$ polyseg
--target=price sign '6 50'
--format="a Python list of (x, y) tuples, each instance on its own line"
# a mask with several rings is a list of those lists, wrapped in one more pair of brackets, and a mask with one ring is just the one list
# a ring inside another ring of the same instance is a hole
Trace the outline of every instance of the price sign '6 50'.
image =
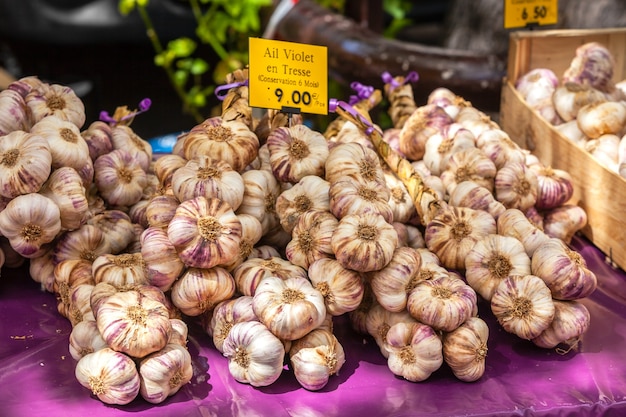
[(327, 51), (326, 47), (257, 38), (249, 38), (249, 103), (251, 107), (255, 107), (281, 110), (285, 108), (297, 109), (301, 113), (328, 114), (328, 88)]

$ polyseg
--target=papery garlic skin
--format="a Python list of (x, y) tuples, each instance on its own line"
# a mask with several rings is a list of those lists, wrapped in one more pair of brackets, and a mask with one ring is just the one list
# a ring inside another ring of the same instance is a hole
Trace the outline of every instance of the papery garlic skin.
[(486, 211), (496, 218), (507, 209), (501, 202), (496, 200), (492, 192), (486, 188), (472, 181), (463, 181), (456, 186), (450, 195), (448, 203), (453, 206), (462, 207), (466, 207), (478, 210)]
[(545, 234), (553, 238), (558, 238), (569, 245), (575, 233), (584, 228), (587, 224), (588, 218), (585, 209), (575, 204), (564, 204), (547, 211), (543, 217), (543, 229)]
[(161, 403), (170, 396), (174, 395), (179, 389), (190, 381), (193, 375), (193, 369), (191, 361), (191, 356), (186, 348), (178, 344), (173, 343), (167, 345), (162, 349), (147, 356), (140, 361), (138, 367), (141, 382), (140, 387), (140, 394), (142, 398), (152, 404), (157, 404)]
[(427, 224), (424, 237), (428, 249), (437, 255), (444, 267), (452, 269), (463, 269), (465, 265), (465, 258), (476, 242), (487, 235), (496, 233), (496, 221), (492, 215), (484, 211), (463, 207), (447, 206), (440, 212)]
[(0, 213), (0, 233), (8, 239), (13, 249), (22, 256), (28, 258), (37, 256), (41, 254), (42, 246), (53, 241), (59, 234), (61, 230), (60, 208), (50, 199), (38, 193), (30, 193), (14, 197)]
[(440, 177), (449, 195), (454, 189), (458, 183), (469, 180), (475, 182), (491, 191), (494, 189), (494, 181), (497, 171), (496, 165), (483, 151), (478, 148), (468, 148), (455, 153), (450, 156), (446, 169), (441, 173)]
[(147, 178), (146, 173), (143, 169), (133, 157), (131, 153), (123, 149), (117, 149), (99, 157), (94, 162), (94, 181), (101, 195), (109, 205), (116, 206), (129, 206), (139, 201), (142, 197), (144, 188), (147, 186)]
[(555, 314), (555, 309), (550, 290), (540, 277), (532, 275), (510, 275), (502, 281), (493, 294), (491, 301), (491, 310), (500, 324), (507, 332), (512, 333), (523, 339), (530, 340), (540, 335), (551, 323)]
[(340, 222), (328, 211), (307, 211), (300, 216), (292, 231), (292, 240), (285, 246), (285, 255), (293, 264), (298, 265), (306, 269), (314, 262), (319, 259), (335, 257), (331, 242), (335, 231)]
[(507, 162), (503, 167), (498, 170), (495, 179), (495, 194), (498, 201), (502, 202), (506, 208), (516, 208), (524, 211), (535, 205), (537, 200), (538, 186), (537, 175), (523, 163), (519, 162)]
[(270, 164), (275, 177), (282, 182), (296, 183), (306, 176), (311, 175), (324, 176), (325, 162), (329, 153), (328, 143), (322, 134), (302, 124), (298, 124), (291, 127), (279, 127), (270, 132), (267, 139), (267, 144), (270, 155)]
[(366, 180), (362, 178), (355, 178), (351, 179), (339, 180), (330, 183), (329, 192), (329, 210), (338, 220), (350, 214), (378, 213), (389, 223), (393, 223), (393, 212), (389, 202), (390, 192), (386, 185), (382, 186), (376, 181)]
[(421, 266), (421, 258), (417, 250), (407, 247), (400, 247), (395, 250), (390, 262), (383, 269), (367, 274), (367, 278), (378, 303), (388, 310), (394, 312), (399, 312), (406, 308), (409, 294), (421, 280), (423, 277), (418, 274)]
[(76, 170), (70, 167), (61, 167), (52, 171), (48, 179), (42, 186), (39, 193), (51, 199), (59, 206), (60, 212), (62, 229), (67, 230), (74, 230), (84, 223), (88, 214), (88, 202), (84, 185), (81, 178)]
[(555, 111), (552, 100), (552, 96), (556, 88), (559, 84), (559, 78), (552, 70), (545, 68), (535, 68), (524, 74), (515, 82), (515, 87), (530, 107), (536, 110), (551, 124), (556, 125), (560, 123), (560, 119)]
[(104, 348), (108, 347), (106, 343), (100, 334), (95, 321), (93, 320), (83, 320), (72, 327), (69, 337), (69, 352), (73, 359), (77, 361), (84, 356)]
[(605, 101), (589, 104), (584, 106), (579, 109), (576, 119), (579, 127), (584, 134), (588, 137), (594, 139), (606, 134), (620, 134), (626, 125), (626, 103), (622, 102)]
[(220, 302), (213, 310), (208, 326), (207, 331), (211, 336), (216, 349), (223, 353), (223, 344), (231, 329), (234, 324), (242, 322), (254, 321), (258, 321), (252, 307), (252, 296), (244, 296), (246, 295)]
[(52, 159), (52, 165), (53, 169), (59, 168), (65, 166), (71, 167), (79, 171), (86, 163), (91, 161), (88, 145), (82, 136), (80, 130), (74, 123), (62, 119), (54, 115), (50, 115), (43, 118), (30, 128), (30, 133), (44, 137), (49, 142)]
[(387, 364), (392, 373), (412, 382), (417, 382), (425, 380), (443, 364), (442, 343), (440, 337), (431, 327), (421, 323), (396, 323), (389, 328), (386, 339), (386, 348), (389, 353)]
[(271, 256), (266, 258), (251, 258), (246, 260), (232, 271), (232, 273), (238, 292), (244, 295), (250, 296), (254, 295), (259, 284), (263, 278), (270, 276), (278, 277), (282, 279), (297, 277), (307, 279), (307, 269), (293, 263), (278, 256)]
[(555, 109), (563, 121), (567, 122), (575, 120), (580, 109), (587, 104), (605, 102), (606, 98), (605, 94), (598, 90), (588, 85), (569, 82), (564, 83), (557, 87), (553, 95), (553, 101)]
[(387, 334), (390, 328), (397, 323), (403, 323), (412, 324), (417, 323), (416, 319), (412, 317), (410, 313), (406, 310), (398, 312), (391, 312), (378, 303), (374, 302), (370, 307), (365, 318), (365, 327), (368, 334), (373, 337), (378, 346), (383, 357), (388, 358), (389, 354), (387, 342)]
[(565, 353), (577, 347), (581, 337), (587, 330), (590, 324), (590, 315), (589, 311), (585, 305), (578, 301), (568, 301), (554, 300), (555, 310), (555, 315), (551, 325), (538, 336), (531, 340), (536, 345), (543, 348), (555, 348), (560, 345), (564, 345), (566, 349)]
[(118, 288), (144, 284), (148, 283), (145, 271), (145, 264), (140, 253), (136, 254), (123, 253), (118, 255), (106, 254), (98, 256), (92, 263), (92, 273), (96, 283), (103, 282), (110, 283)]
[(574, 189), (573, 180), (570, 174), (566, 171), (550, 167), (539, 165), (532, 165), (528, 168), (536, 173), (537, 181), (537, 197), (535, 205), (539, 209), (551, 209), (563, 205), (572, 197)]
[(294, 340), (300, 338), (310, 331), (322, 324), (327, 314), (323, 295), (306, 279), (301, 277), (295, 277), (284, 279), (270, 276), (262, 279), (255, 292), (252, 305), (254, 312), (261, 322), (274, 334), (282, 340)]
[(300, 216), (307, 211), (313, 210), (328, 211), (330, 206), (329, 192), (330, 184), (322, 178), (314, 175), (302, 177), (293, 187), (282, 192), (276, 199), (276, 212), (280, 220), (280, 223), (285, 230), (291, 234)]
[(238, 209), (236, 214), (249, 214), (255, 217), (262, 223), (263, 233), (265, 235), (271, 230), (280, 225), (280, 220), (276, 212), (275, 205), (276, 199), (282, 192), (279, 182), (270, 171), (262, 170), (249, 170), (241, 174), (244, 181), (244, 197), (242, 203)]
[(139, 395), (140, 385), (139, 374), (134, 361), (127, 355), (109, 348), (103, 348), (81, 358), (76, 364), (75, 373), (76, 378), (83, 387), (87, 388), (104, 403), (122, 405), (129, 403)]
[(615, 66), (615, 61), (610, 51), (605, 46), (598, 42), (588, 42), (576, 48), (575, 55), (571, 61), (569, 66), (564, 72), (562, 78), (562, 82), (576, 82), (574, 83), (589, 85), (600, 90), (607, 92), (613, 88), (613, 84), (612, 80)]
[(41, 136), (21, 131), (13, 131), (1, 137), (0, 144), (0, 180), (0, 195), (10, 199), (23, 194), (38, 192), (49, 176), (52, 169), (52, 154), (47, 140)]
[(586, 262), (582, 255), (571, 249), (561, 240), (557, 238), (551, 238), (538, 247), (531, 260), (531, 269), (533, 274), (541, 278), (550, 289), (552, 297), (559, 300), (574, 300), (584, 298), (592, 294), (598, 286), (597, 278), (594, 272), (587, 268)]
[(369, 272), (381, 269), (390, 262), (398, 242), (398, 236), (392, 225), (386, 222), (382, 215), (376, 213), (348, 214), (340, 220), (336, 230), (331, 239), (331, 245), (336, 258), (344, 267), (361, 272)]
[(126, 292), (118, 292), (110, 296), (99, 306), (96, 318), (98, 328), (104, 339), (111, 348), (137, 358), (143, 357), (150, 353), (160, 350), (167, 344), (171, 331), (171, 325), (168, 311), (162, 303), (144, 296), (139, 291), (128, 291)]
[(543, 231), (538, 228), (527, 218), (523, 212), (518, 209), (508, 209), (497, 218), (497, 232), (501, 235), (513, 237), (519, 240), (523, 244), (527, 254), (532, 257), (535, 252), (540, 245), (550, 238)]
[(488, 348), (489, 328), (483, 319), (476, 317), (471, 317), (453, 331), (443, 334), (443, 357), (445, 362), (452, 370), (455, 376), (460, 380), (466, 382), (472, 382), (481, 378), (485, 371), (485, 365)]
[(476, 292), (459, 277), (450, 272), (450, 275), (420, 282), (415, 287), (409, 294), (407, 302), (407, 311), (417, 320), (432, 327), (436, 330), (451, 331), (457, 328), (471, 316), (477, 303)]
[(57, 84), (50, 84), (41, 82), (34, 86), (27, 94), (24, 99), (30, 111), (32, 124), (36, 123), (40, 120), (47, 116), (52, 115), (59, 117), (60, 119), (69, 121), (76, 125), (79, 129), (84, 125), (86, 118), (84, 103), (82, 101), (70, 87)]
[(343, 179), (350, 178), (363, 178), (369, 181), (375, 181), (381, 184), (381, 186), (385, 184), (384, 175), (380, 160), (376, 152), (357, 143), (343, 143), (336, 146), (331, 149), (325, 163), (325, 179), (330, 183)]
[(187, 266), (201, 268), (209, 268), (226, 263), (233, 259), (237, 253), (241, 238), (241, 223), (228, 203), (216, 198), (208, 198), (201, 196), (181, 202), (167, 228), (168, 237), (178, 252), (181, 259)]
[(168, 291), (184, 270), (185, 266), (174, 247), (167, 236), (167, 231), (158, 227), (148, 227), (140, 234), (141, 249), (141, 253), (146, 269), (146, 279), (149, 284), (157, 287), (163, 291)]
[(219, 267), (214, 267), (210, 268), (188, 268), (182, 274), (174, 283), (171, 288), (170, 292), (172, 303), (184, 314), (190, 316), (198, 316), (207, 311), (211, 310), (218, 304), (223, 301), (231, 298), (235, 293), (235, 282), (231, 274), (223, 268)]
[(343, 347), (335, 336), (328, 330), (319, 328), (312, 331), (303, 337), (293, 342), (289, 353), (291, 365), (294, 371), (294, 374), (301, 386), (310, 391), (316, 391), (321, 389), (326, 386), (331, 375), (337, 375), (345, 362), (345, 355)]
[(0, 137), (14, 131), (28, 131), (30, 125), (30, 121), (28, 115), (24, 98), (20, 93), (10, 88), (0, 90)]
[(268, 386), (277, 380), (282, 373), (285, 354), (284, 344), (264, 325), (260, 322), (254, 321), (235, 323), (224, 341), (223, 348), (223, 355), (228, 358), (229, 371), (236, 381), (249, 384), (256, 387)]
[(425, 145), (428, 138), (438, 132), (446, 126), (451, 124), (454, 120), (443, 108), (435, 104), (427, 104), (417, 108), (407, 119), (401, 129), (399, 141), (400, 146), (400, 150), (409, 160), (418, 160), (423, 158), (425, 150)]
[(328, 258), (322, 258), (309, 265), (308, 271), (308, 276), (312, 284), (324, 297), (327, 314), (338, 316), (356, 309), (362, 301), (364, 290), (364, 284), (361, 275), (355, 271), (344, 268), (337, 260)]
[(515, 238), (496, 234), (492, 234), (478, 241), (468, 254), (465, 260), (465, 277), (468, 283), (483, 299), (490, 301), (496, 289), (502, 280), (510, 275), (527, 275), (531, 273), (531, 260), (521, 242)]

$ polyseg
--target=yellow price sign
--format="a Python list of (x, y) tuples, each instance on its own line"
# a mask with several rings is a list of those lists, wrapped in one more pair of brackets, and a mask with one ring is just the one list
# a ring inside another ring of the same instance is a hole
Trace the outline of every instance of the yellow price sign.
[(504, 29), (525, 27), (531, 25), (545, 25), (556, 24), (558, 20), (558, 0), (504, 0)]
[(328, 82), (327, 47), (258, 38), (249, 38), (249, 105), (253, 107), (319, 114), (328, 115)]

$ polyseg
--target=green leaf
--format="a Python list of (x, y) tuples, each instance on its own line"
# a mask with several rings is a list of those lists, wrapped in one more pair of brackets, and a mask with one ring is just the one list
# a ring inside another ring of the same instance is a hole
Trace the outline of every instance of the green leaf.
[(184, 37), (170, 41), (167, 46), (168, 50), (172, 52), (176, 57), (187, 57), (191, 55), (196, 49), (197, 45), (195, 41), (190, 38)]
[(207, 72), (209, 68), (209, 64), (203, 59), (199, 58), (197, 58), (192, 61), (191, 67), (190, 65), (189, 69), (190, 73), (194, 75), (199, 75), (203, 74)]

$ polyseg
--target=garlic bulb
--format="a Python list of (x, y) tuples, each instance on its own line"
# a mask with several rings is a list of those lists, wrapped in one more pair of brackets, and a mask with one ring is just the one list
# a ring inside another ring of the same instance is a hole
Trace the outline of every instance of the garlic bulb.
[(254, 293), (252, 306), (255, 314), (264, 325), (274, 334), (282, 340), (294, 340), (300, 338), (321, 324), (325, 319), (327, 313), (323, 296), (319, 290), (315, 289), (307, 279), (300, 277), (295, 277), (284, 279), (277, 277), (270, 276), (262, 279)]
[(235, 171), (241, 172), (256, 158), (259, 146), (259, 140), (246, 124), (237, 120), (225, 120), (221, 117), (217, 116), (207, 119), (194, 127), (188, 132), (178, 137), (177, 142), (181, 142), (179, 147), (183, 157), (189, 160), (199, 155), (203, 155), (227, 162)]
[(523, 149), (513, 141), (507, 133), (498, 128), (491, 128), (480, 133), (476, 140), (476, 146), (494, 162), (497, 170), (501, 169), (505, 164), (514, 162), (525, 163), (526, 155)]
[(99, 157), (94, 162), (94, 182), (102, 198), (111, 206), (129, 206), (137, 202), (141, 199), (144, 188), (148, 185), (146, 173), (135, 159), (131, 153), (123, 149), (117, 149)]
[(52, 242), (61, 231), (60, 209), (52, 200), (38, 193), (30, 193), (14, 197), (0, 213), (0, 233), (8, 239), (12, 248), (22, 256), (28, 258), (35, 257), (42, 253), (45, 244)]
[(111, 141), (112, 131), (112, 126), (109, 124), (99, 120), (97, 120), (90, 123), (88, 127), (80, 133), (88, 146), (90, 159), (94, 161), (100, 156), (113, 150), (113, 145)]
[(523, 339), (530, 340), (540, 335), (551, 323), (555, 314), (555, 309), (550, 290), (541, 278), (533, 275), (510, 275), (501, 281), (494, 293), (491, 300), (491, 310), (498, 321), (507, 332), (512, 333)]
[(229, 372), (236, 381), (249, 384), (256, 387), (267, 386), (276, 381), (282, 373), (285, 354), (284, 344), (263, 324), (257, 321), (234, 323), (223, 343), (223, 353), (228, 359)]
[(376, 213), (349, 214), (341, 219), (331, 239), (331, 245), (336, 258), (344, 267), (361, 272), (380, 270), (390, 262), (398, 242), (398, 236), (392, 225), (386, 222), (382, 215)]
[(614, 171), (617, 171), (617, 166), (619, 162), (619, 157), (620, 137), (615, 134), (603, 134), (597, 138), (588, 140), (582, 147), (602, 164)]
[(87, 220), (87, 224), (93, 225), (103, 231), (105, 239), (108, 241), (110, 253), (117, 254), (125, 250), (134, 239), (134, 235), (135, 231), (130, 218), (126, 211), (114, 209), (108, 209), (94, 215)]
[(109, 347), (117, 351), (125, 353), (133, 357), (140, 358), (163, 348), (167, 343), (172, 329), (167, 308), (161, 303), (145, 296), (139, 291), (132, 290), (124, 292), (117, 292), (107, 297), (97, 309), (96, 320), (100, 332)]
[(427, 139), (445, 127), (453, 123), (452, 117), (441, 107), (435, 104), (427, 104), (418, 107), (407, 119), (401, 129), (400, 136), (400, 150), (409, 160), (418, 160), (423, 158), (425, 150), (425, 146)]
[(398, 312), (392, 312), (387, 310), (381, 305), (377, 303), (373, 303), (367, 312), (365, 319), (365, 327), (368, 334), (373, 337), (379, 348), (382, 355), (386, 358), (388, 358), (389, 354), (387, 342), (387, 333), (392, 326), (398, 323), (405, 323), (410, 324), (417, 323), (417, 320), (412, 317), (407, 310), (405, 310)]
[(587, 268), (586, 262), (582, 255), (571, 249), (561, 240), (557, 238), (550, 238), (538, 247), (531, 260), (531, 270), (533, 274), (539, 277), (546, 283), (550, 290), (553, 298), (561, 300), (574, 300), (589, 296), (597, 288), (597, 278), (593, 271)]
[(278, 197), (282, 192), (278, 181), (271, 172), (263, 170), (249, 170), (241, 174), (244, 181), (244, 197), (242, 203), (238, 209), (236, 214), (249, 214), (257, 218), (262, 224), (264, 235), (281, 224), (275, 208), (275, 203)]
[(171, 318), (170, 322), (172, 326), (172, 331), (168, 340), (168, 344), (175, 343), (185, 347), (187, 346), (188, 334), (188, 327), (185, 321), (178, 318)]
[(543, 230), (548, 237), (558, 238), (568, 244), (570, 243), (575, 233), (584, 228), (587, 224), (587, 215), (585, 210), (580, 206), (573, 204), (565, 204), (558, 207), (551, 209), (543, 215)]
[(138, 371), (134, 361), (129, 356), (109, 348), (104, 348), (86, 355), (78, 361), (75, 368), (75, 377), (82, 386), (88, 389), (104, 403), (122, 405), (129, 403), (139, 395), (140, 385), (140, 380)]
[(182, 273), (185, 266), (174, 247), (167, 236), (166, 230), (158, 227), (149, 227), (140, 234), (141, 254), (144, 263), (146, 279), (147, 283), (157, 287), (163, 291), (168, 291), (176, 280)]
[(404, 184), (398, 179), (396, 175), (389, 170), (384, 170), (384, 176), (390, 195), (388, 202), (392, 212), (393, 222), (402, 223), (406, 223), (408, 222), (417, 215), (416, 208)]
[(91, 308), (90, 299), (91, 293), (94, 287), (93, 283), (83, 284), (72, 286), (69, 297), (69, 307), (67, 311), (67, 317), (72, 325), (74, 326), (83, 321), (94, 321), (95, 317)]
[(540, 115), (553, 125), (558, 125), (560, 121), (553, 104), (552, 96), (556, 88), (559, 84), (559, 78), (552, 70), (545, 68), (535, 68), (524, 74), (515, 82), (515, 87), (530, 107), (538, 111)]
[(427, 101), (428, 104), (435, 104), (444, 108), (449, 115), (454, 119), (456, 118), (462, 108), (467, 107), (471, 107), (471, 103), (468, 102), (460, 96), (457, 95), (447, 88), (445, 87), (437, 87), (428, 94)]
[(485, 211), (492, 215), (495, 219), (506, 210), (506, 207), (494, 197), (493, 193), (486, 188), (472, 181), (463, 181), (457, 184), (457, 185), (449, 196), (448, 202), (451, 206), (472, 208), (472, 209)]
[(93, 320), (83, 320), (73, 326), (69, 336), (69, 350), (70, 354), (74, 360), (79, 361), (82, 357), (107, 347), (106, 343), (100, 334), (95, 321)]
[(293, 342), (289, 352), (290, 362), (297, 380), (301, 386), (310, 391), (316, 391), (321, 389), (328, 384), (330, 376), (338, 374), (345, 361), (345, 355), (343, 347), (335, 336), (330, 331), (323, 329), (315, 329), (310, 332), (301, 338)]
[(231, 168), (227, 162), (216, 160), (208, 156), (196, 156), (174, 172), (171, 179), (172, 189), (174, 195), (180, 202), (200, 196), (211, 198), (218, 198), (226, 202), (235, 210), (239, 207), (243, 199), (244, 191), (244, 184), (243, 179), (239, 173)]
[(549, 238), (545, 233), (534, 225), (526, 216), (523, 212), (518, 209), (508, 209), (497, 218), (497, 231), (499, 235), (514, 237), (523, 244), (527, 254), (532, 257), (539, 246)]
[[(31, 133), (45, 138), (49, 142), (52, 159), (52, 169), (68, 166), (80, 171), (84, 164), (91, 160), (88, 145), (82, 136), (78, 127), (73, 123), (53, 115), (44, 117), (29, 129)], [(85, 178), (85, 183), (91, 182), (91, 178)]]
[(606, 101), (605, 95), (600, 91), (588, 85), (566, 82), (557, 87), (553, 95), (553, 101), (555, 109), (561, 119), (565, 122), (576, 120), (579, 110), (585, 105), (593, 103), (600, 103)]
[(558, 132), (563, 136), (578, 146), (584, 147), (584, 146), (588, 139), (583, 132), (579, 128), (576, 118), (555, 127)]
[(0, 136), (4, 136), (13, 131), (28, 131), (30, 124), (24, 98), (20, 93), (10, 88), (0, 90)]
[(551, 325), (538, 336), (531, 340), (536, 345), (543, 348), (554, 348), (563, 345), (566, 353), (570, 350), (577, 347), (580, 338), (587, 330), (590, 324), (590, 315), (589, 311), (585, 305), (578, 301), (568, 301), (554, 300), (555, 311), (555, 315)]
[(279, 127), (270, 132), (267, 138), (267, 144), (270, 155), (270, 163), (273, 173), (278, 180), (282, 182), (296, 183), (306, 176), (310, 175), (323, 176), (325, 163), (329, 153), (328, 144), (324, 136), (320, 133), (302, 124), (297, 124), (291, 127)]
[(328, 211), (308, 211), (301, 214), (292, 231), (292, 240), (286, 245), (285, 252), (285, 256), (294, 264), (302, 267), (308, 269), (310, 264), (319, 259), (335, 257), (331, 243), (331, 240), (338, 225), (339, 221)]
[(242, 226), (242, 235), (240, 240), (239, 249), (236, 253), (233, 259), (229, 262), (219, 265), (232, 272), (233, 270), (249, 257), (257, 244), (263, 236), (262, 233), (262, 226), (259, 220), (251, 215), (245, 214), (238, 214), (237, 216)]
[(450, 156), (447, 168), (439, 175), (448, 193), (451, 193), (458, 183), (469, 180), (473, 181), (491, 191), (494, 189), (494, 180), (496, 176), (496, 167), (493, 161), (483, 152), (477, 148), (469, 148), (455, 153)]
[(220, 264), (228, 263), (235, 257), (241, 240), (241, 223), (229, 204), (217, 198), (208, 198), (200, 196), (189, 200), (181, 202), (167, 228), (168, 237), (178, 252), (181, 259), (187, 266), (199, 268), (210, 268)]
[(21, 195), (39, 191), (49, 176), (51, 171), (52, 157), (50, 147), (46, 139), (40, 136), (22, 131), (13, 131), (1, 137), (0, 144), (0, 167), (2, 171), (0, 178), (0, 195), (9, 199)]
[(375, 181), (362, 178), (355, 178), (351, 179), (331, 181), (328, 193), (330, 198), (329, 207), (332, 214), (339, 220), (349, 214), (379, 213), (387, 223), (393, 223), (393, 212), (389, 203), (390, 193), (389, 189), (385, 186)]
[(610, 51), (603, 45), (597, 42), (588, 42), (576, 48), (575, 55), (570, 64), (563, 74), (562, 79), (563, 82), (572, 82), (580, 84), (589, 85), (603, 91), (608, 91), (613, 88), (613, 84), (612, 80), (614, 71), (615, 63), (614, 59)]
[(65, 230), (74, 230), (84, 223), (88, 214), (88, 202), (82, 180), (76, 170), (70, 167), (61, 167), (52, 171), (48, 179), (42, 186), (39, 193), (49, 198), (56, 203), (60, 211), (61, 228)]
[(111, 131), (111, 142), (113, 146), (113, 149), (123, 149), (133, 155), (133, 158), (143, 170), (147, 172), (149, 171), (153, 156), (152, 148), (149, 142), (143, 139), (129, 126), (122, 124), (116, 124)]
[(171, 288), (171, 299), (173, 304), (184, 314), (188, 316), (198, 316), (206, 311), (212, 310), (217, 304), (232, 297), (235, 292), (235, 283), (231, 273), (220, 267), (214, 267), (210, 268), (188, 268), (183, 273), (174, 283)]
[(357, 143), (343, 143), (333, 147), (329, 152), (325, 165), (325, 179), (330, 183), (340, 180), (350, 178), (362, 178), (369, 181), (375, 181), (381, 184), (381, 186), (385, 184), (384, 175), (380, 160), (376, 152)]
[[(40, 283), (43, 291), (53, 292), (54, 278), (54, 270), (55, 266), (53, 262), (54, 247), (48, 246), (48, 249), (37, 257), (29, 259), (29, 276), (36, 282)], [(0, 269), (4, 265), (6, 257), (4, 249), (0, 243)], [(7, 242), (6, 238), (0, 238), (0, 242)]]
[(476, 147), (476, 139), (471, 131), (465, 128), (460, 123), (453, 123), (446, 126), (438, 132), (427, 138), (423, 158), (425, 164), (433, 175), (438, 175), (447, 168), (448, 161), (450, 156), (455, 153), (462, 150)]
[(531, 260), (521, 242), (513, 237), (491, 234), (478, 241), (468, 254), (465, 261), (465, 277), (469, 285), (486, 300), (490, 301), (496, 289), (502, 280), (510, 275), (527, 275), (531, 273)]
[(488, 350), (487, 344), (489, 335), (489, 328), (485, 322), (481, 318), (475, 317), (471, 317), (453, 331), (443, 334), (443, 357), (445, 362), (452, 370), (455, 376), (460, 380), (466, 382), (472, 382), (481, 378), (485, 370), (485, 361)]
[(65, 86), (58, 84), (49, 84), (44, 82), (35, 84), (24, 98), (25, 102), (28, 107), (33, 125), (48, 115), (53, 115), (59, 118), (73, 123), (80, 129), (84, 124), (86, 119), (84, 103), (69, 86)]
[(422, 278), (418, 273), (421, 266), (421, 258), (417, 250), (409, 247), (400, 247), (395, 250), (390, 262), (385, 267), (380, 270), (372, 272), (367, 275), (372, 291), (375, 296), (378, 303), (388, 310), (394, 312), (398, 312), (406, 309), (408, 296)]
[(252, 308), (252, 296), (244, 296), (246, 295), (226, 300), (225, 300), (216, 305), (205, 328), (211, 337), (216, 349), (223, 353), (223, 344), (231, 329), (234, 324), (242, 322), (255, 321), (259, 321)]
[(355, 310), (360, 304), (362, 300), (364, 291), (364, 284), (361, 275), (355, 271), (343, 267), (337, 260), (329, 258), (321, 258), (310, 264), (308, 270), (308, 276), (313, 286), (321, 293), (324, 298), (327, 313), (331, 315), (336, 316)]
[(412, 317), (419, 321), (432, 327), (436, 330), (451, 331), (455, 329), (472, 316), (477, 300), (475, 291), (454, 273), (450, 273), (449, 275), (419, 282), (408, 295), (407, 308)]
[(118, 288), (147, 284), (148, 282), (145, 270), (145, 263), (141, 253), (124, 253), (116, 255), (110, 254), (104, 254), (97, 257), (92, 264), (92, 272), (95, 283), (106, 282)]
[(490, 214), (484, 211), (461, 207), (446, 206), (440, 213), (436, 214), (426, 227), (424, 238), (428, 249), (437, 255), (443, 266), (447, 268), (462, 270), (465, 266), (465, 259), (467, 254), (480, 239), (487, 235), (496, 233), (496, 221)]
[(622, 102), (608, 101), (604, 101), (585, 105), (579, 109), (576, 119), (581, 130), (587, 137), (594, 139), (606, 134), (614, 134), (618, 135), (623, 131), (626, 124), (626, 103)]
[(146, 220), (149, 226), (161, 228), (165, 230), (174, 216), (177, 208), (180, 202), (173, 194), (157, 194), (150, 198), (146, 210)]
[(528, 168), (536, 173), (537, 181), (537, 197), (535, 205), (540, 209), (551, 209), (565, 204), (573, 195), (573, 180), (570, 174), (566, 171), (550, 167), (539, 165), (532, 165)]
[(507, 208), (516, 208), (524, 211), (535, 205), (537, 198), (537, 188), (538, 190), (537, 176), (534, 171), (528, 168), (524, 163), (518, 162), (507, 162), (503, 167), (498, 170), (495, 179), (495, 191), (496, 199), (501, 202)]
[(190, 381), (193, 375), (193, 369), (191, 361), (191, 356), (187, 349), (179, 344), (169, 343), (164, 348), (141, 359), (138, 365), (138, 369), (140, 377), (140, 396), (151, 404), (158, 404), (162, 402), (170, 396), (176, 393), (179, 389)]
[(278, 256), (272, 256), (265, 258), (251, 258), (246, 260), (233, 270), (232, 274), (236, 284), (237, 291), (243, 295), (252, 296), (254, 295), (259, 284), (265, 277), (277, 277), (283, 279), (294, 277), (307, 278), (307, 270), (301, 266), (295, 264)]
[(311, 210), (328, 211), (330, 206), (329, 192), (330, 184), (321, 177), (313, 175), (309, 175), (302, 178), (290, 188), (282, 192), (276, 199), (276, 212), (285, 231), (292, 232), (301, 214)]
[(387, 333), (386, 342), (386, 348), (389, 353), (387, 364), (392, 373), (412, 382), (424, 381), (443, 364), (442, 342), (438, 334), (430, 327), (421, 323), (400, 323), (392, 324)]

